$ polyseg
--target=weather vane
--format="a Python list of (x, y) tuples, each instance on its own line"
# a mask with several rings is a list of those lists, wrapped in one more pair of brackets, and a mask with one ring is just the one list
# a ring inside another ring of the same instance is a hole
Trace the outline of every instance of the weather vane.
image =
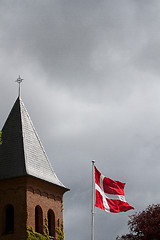
[(20, 74), (16, 81), (19, 85), (18, 97), (19, 96), (20, 98), (20, 86), (21, 82), (25, 79), (22, 79), (20, 76)]

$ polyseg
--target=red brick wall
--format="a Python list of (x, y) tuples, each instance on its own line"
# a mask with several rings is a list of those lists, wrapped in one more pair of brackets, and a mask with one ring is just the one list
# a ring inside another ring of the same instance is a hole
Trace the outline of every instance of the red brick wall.
[[(38, 204), (42, 209), (43, 215), (43, 225), (45, 224), (45, 220), (47, 216), (48, 210), (52, 209), (55, 215), (55, 229), (58, 225), (58, 221), (59, 217), (62, 221), (63, 219), (63, 212), (62, 208), (63, 196), (64, 191), (60, 188), (48, 183), (32, 178), (28, 178), (27, 183), (27, 206), (29, 215), (27, 223), (27, 225), (34, 228), (35, 230), (35, 208)], [(57, 238), (57, 233), (56, 236)]]
[[(3, 240), (25, 240), (26, 238), (26, 224), (27, 216), (26, 201), (25, 180), (26, 179), (22, 179), (18, 178), (16, 179), (1, 181), (0, 182), (0, 239)], [(5, 216), (4, 211), (6, 207), (9, 204), (13, 205), (14, 209), (14, 234), (5, 234)]]
[[(63, 219), (62, 205), (64, 189), (57, 186), (35, 178), (27, 176), (29, 177), (24, 177), (0, 181), (0, 240), (26, 240), (26, 226), (29, 226), (35, 228), (35, 208), (38, 204), (42, 208), (43, 214), (43, 222), (45, 225), (45, 218), (47, 217), (47, 213), (49, 209), (53, 210), (55, 217), (55, 227), (59, 226), (58, 225), (58, 218)], [(13, 205), (15, 214), (14, 223), (14, 233), (5, 235), (4, 232), (5, 219), (4, 218), (4, 208), (9, 204)], [(28, 219), (26, 218), (28, 214)]]

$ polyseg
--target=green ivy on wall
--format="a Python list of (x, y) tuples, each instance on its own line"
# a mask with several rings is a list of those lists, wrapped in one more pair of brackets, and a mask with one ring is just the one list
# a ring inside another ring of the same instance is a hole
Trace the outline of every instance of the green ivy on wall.
[(58, 228), (57, 226), (56, 230), (58, 234), (58, 239), (56, 240), (64, 240), (65, 235), (64, 232), (64, 228), (63, 221), (61, 224), (61, 220), (59, 217), (58, 222)]
[(2, 131), (0, 129), (0, 146), (2, 143)]
[[(43, 235), (34, 231), (32, 227), (27, 227), (27, 231), (28, 237), (27, 235), (27, 240), (40, 240), (51, 239), (51, 238), (45, 238), (47, 237)], [(52, 240), (53, 239), (55, 238), (52, 238)]]
[(57, 239), (51, 236), (49, 236), (48, 221), (47, 217), (45, 220), (44, 230), (45, 228), (44, 233), (44, 235), (41, 234), (34, 231), (33, 227), (27, 227), (27, 240), (64, 240), (64, 226), (60, 219), (58, 219), (58, 227), (56, 229), (57, 234), (58, 232), (58, 237)]

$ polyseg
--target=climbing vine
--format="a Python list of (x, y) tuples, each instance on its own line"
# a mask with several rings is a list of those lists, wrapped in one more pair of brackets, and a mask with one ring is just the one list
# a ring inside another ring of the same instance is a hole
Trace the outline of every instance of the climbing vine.
[(58, 222), (58, 227), (56, 229), (57, 234), (58, 232), (58, 237), (57, 239), (51, 236), (49, 236), (48, 221), (47, 217), (45, 220), (44, 231), (44, 235), (41, 234), (34, 231), (33, 227), (27, 227), (27, 240), (64, 240), (64, 226), (62, 222), (61, 224), (61, 220), (59, 217)]
[(58, 234), (59, 235), (57, 240), (64, 240), (65, 235), (64, 232), (64, 228), (63, 221), (61, 224), (61, 220), (59, 217), (58, 222), (58, 228), (57, 226), (56, 230)]
[(41, 234), (34, 231), (33, 227), (27, 227), (27, 233), (28, 237), (27, 235), (27, 240), (42, 240), (49, 239), (45, 237), (47, 236), (44, 236)]
[(0, 129), (0, 146), (2, 143), (2, 131)]

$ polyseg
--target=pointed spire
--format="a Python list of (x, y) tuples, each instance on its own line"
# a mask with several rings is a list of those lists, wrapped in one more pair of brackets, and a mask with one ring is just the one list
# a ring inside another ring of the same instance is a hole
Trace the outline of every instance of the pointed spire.
[(16, 177), (29, 175), (43, 180), (57, 185), (61, 187), (65, 188), (63, 184), (60, 182), (52, 168), (41, 142), (31, 120), (27, 111), (20, 97), (18, 97), (6, 121), (2, 130), (2, 137), (3, 143), (0, 147), (0, 179), (4, 179)]

